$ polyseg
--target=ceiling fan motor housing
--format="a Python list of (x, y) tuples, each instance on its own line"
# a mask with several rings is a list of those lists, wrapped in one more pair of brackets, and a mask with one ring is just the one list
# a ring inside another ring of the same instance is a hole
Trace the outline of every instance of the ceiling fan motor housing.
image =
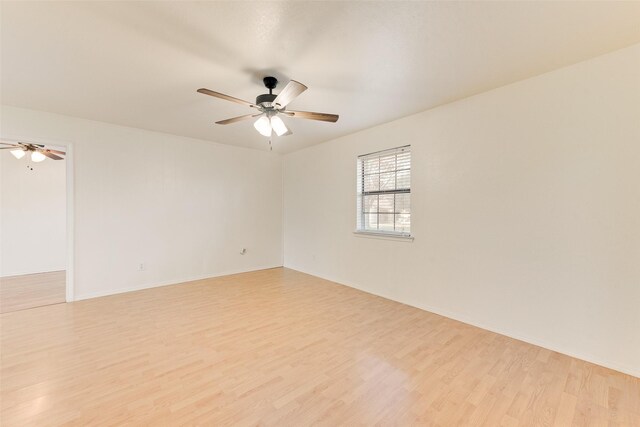
[(277, 96), (278, 95), (272, 94), (261, 94), (256, 97), (256, 105), (257, 105), (267, 104), (263, 106), (270, 106)]

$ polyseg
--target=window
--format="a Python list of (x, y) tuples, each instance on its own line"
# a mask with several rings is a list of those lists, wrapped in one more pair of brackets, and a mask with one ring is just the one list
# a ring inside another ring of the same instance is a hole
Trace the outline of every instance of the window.
[(410, 165), (411, 160), (410, 145), (360, 156), (357, 160), (357, 232), (381, 233), (406, 237), (410, 236)]

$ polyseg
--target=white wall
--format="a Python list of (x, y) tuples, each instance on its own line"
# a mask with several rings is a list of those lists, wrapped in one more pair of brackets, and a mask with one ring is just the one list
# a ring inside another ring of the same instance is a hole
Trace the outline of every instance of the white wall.
[[(74, 185), (75, 293), (76, 299), (236, 272), (254, 270), (282, 265), (282, 157), (274, 153), (235, 147), (198, 140), (18, 108), (2, 106), (0, 134), (5, 138), (72, 144)], [(145, 263), (145, 271), (137, 271), (140, 263)], [(243, 247), (247, 248), (246, 256), (238, 254)]]
[[(1, 150), (0, 155), (0, 276), (7, 276), (64, 270), (66, 266), (66, 171), (64, 160), (53, 161), (48, 159), (39, 163), (30, 162), (27, 155), (18, 161), (8, 150)], [(29, 163), (34, 170), (28, 168)]]
[[(640, 377), (640, 44), (635, 46), (303, 150), (285, 156), (285, 266), (316, 275), (633, 374)], [(358, 237), (353, 235), (355, 224), (355, 164), (357, 155), (407, 144), (412, 145), (412, 243)]]

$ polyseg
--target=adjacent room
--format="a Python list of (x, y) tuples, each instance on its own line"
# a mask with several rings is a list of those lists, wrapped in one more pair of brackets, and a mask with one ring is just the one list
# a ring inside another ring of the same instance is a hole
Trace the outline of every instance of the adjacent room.
[(63, 147), (50, 146), (46, 150), (40, 145), (35, 145), (15, 142), (0, 144), (0, 175), (1, 179), (0, 222), (2, 241), (2, 258), (0, 284), (0, 313), (66, 302), (66, 258), (67, 246), (66, 223), (66, 171)]
[(202, 425), (215, 426), (640, 426), (640, 2), (634, 1), (340, 1), (148, 1), (1, 1), (0, 6), (0, 426)]

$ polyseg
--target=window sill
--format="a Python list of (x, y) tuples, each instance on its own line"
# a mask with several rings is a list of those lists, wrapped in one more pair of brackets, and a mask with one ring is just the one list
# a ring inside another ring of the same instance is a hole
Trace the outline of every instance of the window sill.
[(390, 240), (398, 241), (411, 242), (414, 240), (414, 237), (410, 235), (403, 235), (388, 233), (381, 232), (359, 231), (354, 231), (353, 234), (357, 237), (371, 238), (375, 239)]

